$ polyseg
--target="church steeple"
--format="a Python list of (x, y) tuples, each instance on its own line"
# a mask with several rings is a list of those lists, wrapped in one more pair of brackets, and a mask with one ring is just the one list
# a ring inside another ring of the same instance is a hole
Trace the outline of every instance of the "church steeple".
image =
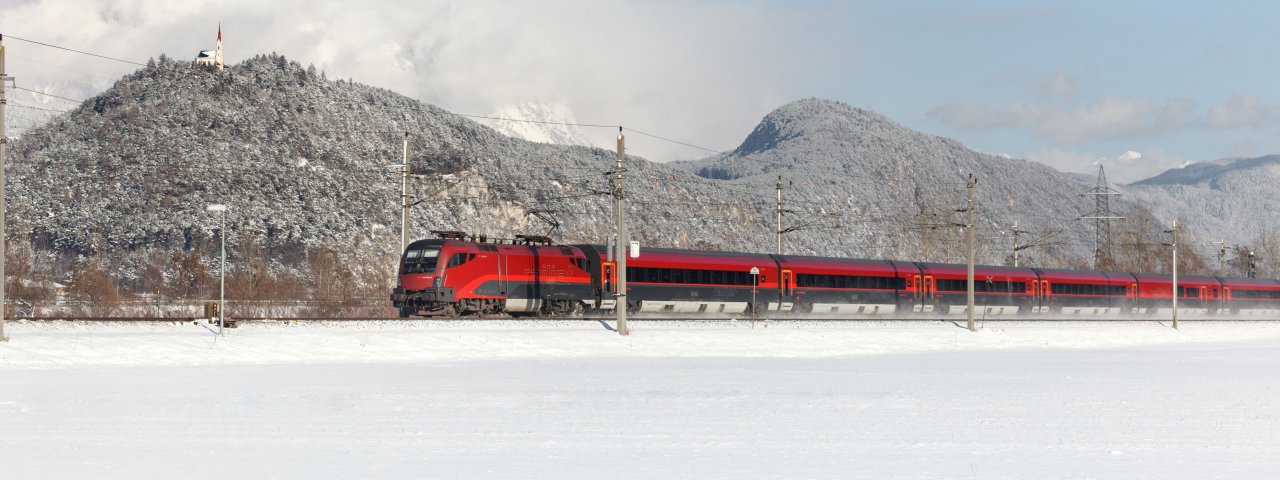
[(223, 60), (222, 41), (220, 22), (219, 22), (218, 26), (216, 50), (215, 49), (214, 66), (215, 70), (219, 71), (223, 70), (224, 66)]

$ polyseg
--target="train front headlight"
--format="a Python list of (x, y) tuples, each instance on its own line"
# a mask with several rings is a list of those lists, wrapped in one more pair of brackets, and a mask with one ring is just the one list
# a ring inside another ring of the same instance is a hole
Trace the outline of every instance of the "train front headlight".
[(438, 288), (442, 286), (443, 277), (439, 276), (436, 276), (438, 277), (435, 277), (433, 285)]

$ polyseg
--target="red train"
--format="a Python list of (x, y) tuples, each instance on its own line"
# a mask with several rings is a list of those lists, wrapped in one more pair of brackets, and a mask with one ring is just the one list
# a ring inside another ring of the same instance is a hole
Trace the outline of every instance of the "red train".
[[(967, 274), (965, 265), (672, 249), (647, 249), (639, 257), (627, 259), (627, 308), (634, 312), (662, 312), (686, 314), (741, 314), (755, 312), (795, 312), (824, 317), (851, 315), (891, 315), (926, 318), (965, 314)], [(513, 241), (490, 241), (456, 232), (439, 232), (442, 238), (413, 241), (402, 255), (398, 283), (390, 298), (402, 316), (453, 316), (507, 313), (516, 316), (560, 316), (615, 308), (616, 268), (599, 245), (554, 245), (545, 237), (522, 236)], [(1040, 316), (1166, 316), (1171, 313), (1172, 278), (1168, 275), (1139, 273), (975, 266), (975, 314), (980, 317)], [(1280, 280), (1194, 276), (1178, 277), (1179, 313), (1180, 318), (1211, 318), (1225, 316), (1280, 319)]]

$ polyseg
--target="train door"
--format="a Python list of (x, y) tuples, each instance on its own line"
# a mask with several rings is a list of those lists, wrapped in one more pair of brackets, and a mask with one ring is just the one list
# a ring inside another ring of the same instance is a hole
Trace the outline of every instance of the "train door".
[(920, 312), (923, 304), (923, 286), (920, 275), (914, 275), (911, 279), (910, 289), (912, 289), (913, 311), (916, 312)]
[(780, 282), (779, 287), (780, 297), (779, 302), (781, 311), (792, 307), (783, 307), (788, 304), (794, 305), (794, 295), (795, 285), (793, 271), (784, 269), (781, 272), (779, 280)]
[(1037, 308), (1039, 307), (1039, 280), (1034, 279), (1027, 281), (1027, 296), (1028, 298), (1027, 303), (1028, 311), (1020, 311), (1024, 314), (1027, 312), (1038, 312)]
[(1131, 282), (1126, 292), (1127, 305), (1126, 308), (1128, 313), (1134, 313), (1139, 306), (1138, 298), (1139, 298), (1138, 284), (1135, 282)]
[(1041, 291), (1041, 283), (1037, 280), (1031, 280), (1030, 284), (1032, 291), (1032, 313), (1041, 313), (1043, 305), (1043, 295)]
[(1221, 309), (1224, 314), (1228, 314), (1232, 312), (1232, 307), (1231, 302), (1232, 298), (1231, 291), (1230, 287), (1224, 286), (1222, 290), (1221, 301)]
[(500, 293), (501, 296), (506, 297), (508, 292), (508, 281), (509, 271), (508, 258), (500, 248), (495, 253), (498, 266), (498, 281)]
[(1051, 305), (1050, 297), (1051, 287), (1048, 280), (1040, 280), (1040, 293), (1041, 313), (1049, 313)]
[(922, 309), (929, 311), (936, 311), (936, 305), (934, 305), (934, 300), (936, 297), (936, 285), (935, 278), (931, 275), (925, 275), (923, 285), (923, 296)]
[(1208, 292), (1208, 286), (1201, 286), (1199, 290), (1200, 290), (1199, 301), (1199, 308), (1209, 308), (1211, 304), (1209, 301)]
[(601, 300), (611, 300), (615, 298), (616, 290), (615, 286), (617, 281), (616, 272), (616, 265), (614, 262), (601, 262), (601, 269), (602, 289), (600, 293)]

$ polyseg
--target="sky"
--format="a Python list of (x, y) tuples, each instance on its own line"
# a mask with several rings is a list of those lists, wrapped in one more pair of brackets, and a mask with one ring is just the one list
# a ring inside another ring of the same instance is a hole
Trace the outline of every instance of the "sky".
[[(576, 1), (384, 1), (365, 4), (322, 0), (90, 1), (54, 0), (0, 0), (0, 34), (6, 35), (7, 72), (19, 86), (77, 100), (97, 94), (139, 66), (31, 44), (27, 39), (140, 63), (163, 54), (183, 60), (212, 47), (221, 23), (226, 60), (232, 65), (255, 55), (275, 52), (339, 78), (385, 88), (458, 113), (483, 115), (524, 102), (544, 103), (582, 123), (622, 126), (708, 149), (704, 150), (641, 135), (628, 136), (629, 153), (659, 161), (700, 158), (737, 147), (766, 113), (791, 101), (816, 96), (879, 112), (909, 128), (957, 140), (975, 150), (1038, 161), (1068, 172), (1096, 173), (1100, 161), (1113, 182), (1130, 182), (1192, 162), (1280, 153), (1280, 94), (1272, 86), (1280, 68), (1271, 58), (1273, 21), (1280, 15), (1280, 4), (1269, 2), (1100, 1), (1096, 2), (940, 1)], [(10, 92), (9, 129), (19, 132), (50, 113), (29, 107), (66, 110), (74, 103), (17, 89)], [(583, 132), (599, 146), (612, 148), (616, 129), (584, 127)]]

